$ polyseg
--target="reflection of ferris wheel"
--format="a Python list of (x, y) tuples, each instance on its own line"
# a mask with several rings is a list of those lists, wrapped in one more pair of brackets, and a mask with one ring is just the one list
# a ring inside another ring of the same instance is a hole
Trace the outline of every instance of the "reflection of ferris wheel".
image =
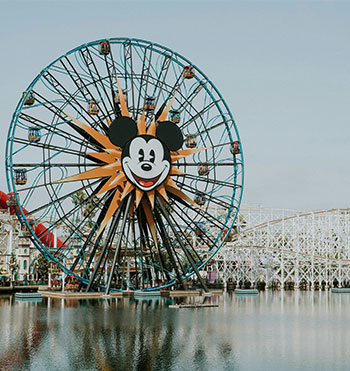
[(67, 273), (75, 275), (90, 291), (99, 286), (108, 292), (115, 288), (143, 289), (165, 287), (177, 283), (183, 286), (183, 281), (194, 274), (201, 281), (200, 271), (230, 235), (241, 201), (243, 181), (243, 161), (237, 128), (225, 102), (215, 87), (201, 71), (185, 58), (167, 48), (143, 40), (118, 38), (84, 44), (54, 61), (37, 76), (24, 94), (17, 107), (9, 130), (7, 150), (7, 172), (10, 206), (16, 210), (22, 224), (31, 232), (34, 243), (45, 256), (56, 261)]

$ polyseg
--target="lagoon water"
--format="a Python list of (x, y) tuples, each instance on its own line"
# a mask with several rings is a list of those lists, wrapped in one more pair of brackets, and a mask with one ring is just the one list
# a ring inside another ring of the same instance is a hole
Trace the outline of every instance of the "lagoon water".
[(11, 296), (0, 296), (0, 370), (142, 370), (201, 370), (279, 371), (298, 370), (350, 370), (350, 294), (334, 294), (327, 292), (279, 292), (265, 291), (256, 296), (238, 296), (229, 292), (222, 296), (206, 298), (206, 302), (219, 303), (219, 308), (183, 309), (169, 309), (169, 304), (184, 302), (203, 302), (203, 297), (179, 299), (160, 298), (136, 299), (131, 298), (80, 300), (43, 299), (39, 301), (21, 301)]

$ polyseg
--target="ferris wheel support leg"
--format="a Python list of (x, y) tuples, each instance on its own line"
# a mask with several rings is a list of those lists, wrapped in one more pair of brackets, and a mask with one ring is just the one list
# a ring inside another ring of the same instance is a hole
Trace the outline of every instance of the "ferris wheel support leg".
[(187, 259), (201, 284), (202, 287), (204, 291), (208, 293), (209, 291), (197, 269), (193, 260), (187, 249), (183, 244), (181, 239), (176, 229), (173, 225), (169, 217), (168, 213), (162, 203), (157, 200), (156, 199), (157, 204), (160, 208), (162, 210), (163, 214), (165, 217), (171, 228), (179, 243), (181, 248), (186, 256)]
[[(112, 279), (116, 263), (119, 258), (120, 253), (120, 249), (123, 235), (123, 233), (120, 233), (118, 239), (116, 248), (111, 268), (110, 267), (110, 272), (108, 280), (107, 287), (105, 293), (105, 295), (109, 295)], [(128, 197), (127, 205), (124, 212), (122, 223), (121, 231), (125, 231), (124, 230), (126, 223), (131, 202), (132, 198), (132, 197), (131, 193)]]
[[(96, 232), (93, 227), (91, 230), (86, 240), (70, 269), (72, 271), (74, 271), (80, 260), (82, 256), (84, 256), (85, 252), (91, 241)], [(102, 236), (101, 234), (96, 241), (95, 241), (93, 250), (89, 259), (84, 269), (86, 277), (89, 279), (90, 273), (90, 266), (95, 255), (98, 247), (100, 243)], [(102, 222), (105, 216), (108, 209), (107, 205), (109, 205), (109, 203), (112, 199), (113, 195), (113, 192), (110, 197), (108, 199), (104, 208), (102, 210), (97, 220), (96, 224), (97, 226), (101, 225)]]
[(155, 210), (155, 215), (161, 232), (164, 245), (165, 246), (170, 258), (172, 266), (173, 266), (179, 282), (182, 289), (185, 289), (185, 287), (180, 273), (172, 250), (167, 235), (163, 222), (157, 210)]
[[(147, 282), (148, 271), (145, 267), (146, 264), (147, 266), (147, 260), (144, 256), (143, 252), (143, 248), (140, 248), (140, 259), (141, 263), (140, 266), (141, 270), (140, 275), (140, 288), (142, 291), (145, 287), (145, 277), (146, 275), (146, 280)], [(147, 241), (145, 234), (147, 235), (147, 231), (145, 232), (143, 226), (143, 221), (142, 223), (143, 218), (142, 215), (141, 208), (138, 208), (137, 215), (139, 227), (141, 241)], [(135, 246), (136, 248), (136, 244), (135, 242)]]
[(91, 291), (92, 286), (95, 280), (97, 273), (107, 249), (113, 240), (113, 236), (116, 229), (117, 229), (120, 217), (121, 212), (123, 208), (123, 199), (122, 203), (119, 208), (113, 219), (112, 224), (109, 229), (105, 244), (102, 250), (99, 258), (94, 268), (94, 270), (90, 278), (86, 291), (87, 292)]

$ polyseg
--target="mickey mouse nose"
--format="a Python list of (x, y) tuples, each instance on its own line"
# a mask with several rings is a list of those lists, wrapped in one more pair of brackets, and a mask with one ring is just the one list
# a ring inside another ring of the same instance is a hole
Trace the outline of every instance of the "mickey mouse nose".
[(141, 167), (143, 171), (150, 171), (152, 168), (153, 167), (149, 164), (145, 164), (147, 163), (143, 164), (142, 163)]

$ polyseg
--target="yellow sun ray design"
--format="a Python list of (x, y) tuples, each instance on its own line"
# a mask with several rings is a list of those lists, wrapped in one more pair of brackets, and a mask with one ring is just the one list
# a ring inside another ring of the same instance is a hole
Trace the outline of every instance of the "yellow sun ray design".
[[(171, 177), (171, 175), (185, 175), (185, 173), (172, 164), (170, 168), (169, 174), (162, 184), (149, 191), (144, 191), (140, 189), (128, 180), (122, 168), (122, 152), (121, 148), (114, 145), (106, 135), (101, 133), (68, 114), (64, 113), (67, 117), (88, 134), (100, 144), (103, 152), (87, 152), (86, 154), (103, 162), (104, 164), (94, 169), (83, 172), (63, 179), (56, 182), (57, 183), (69, 182), (97, 178), (109, 178), (96, 195), (100, 195), (108, 191), (116, 189), (105, 216), (99, 228), (96, 238), (102, 233), (108, 223), (117, 211), (123, 200), (134, 191), (132, 201), (129, 212), (131, 213), (142, 204), (151, 234), (157, 247), (157, 235), (153, 215), (156, 193), (161, 197), (160, 199), (162, 203), (169, 203), (168, 192), (201, 209), (194, 201), (179, 189)], [(170, 100), (166, 107), (160, 115), (157, 121), (153, 118), (148, 128), (146, 128), (145, 115), (144, 110), (137, 121), (137, 136), (148, 135), (156, 137), (157, 127), (165, 121), (170, 110), (175, 97), (175, 94)], [(170, 151), (171, 163), (206, 149), (208, 148), (201, 148), (199, 149), (187, 149), (175, 151)], [(122, 117), (130, 117), (127, 105), (117, 75), (116, 77), (117, 85)], [(113, 124), (107, 119), (109, 127)]]
[(154, 117), (147, 131), (147, 135), (155, 136), (156, 134), (156, 124), (155, 119)]
[(142, 201), (142, 205), (146, 216), (147, 222), (147, 223), (149, 226), (152, 236), (152, 237), (157, 248), (158, 249), (155, 224), (154, 222), (152, 210), (150, 206), (145, 198), (143, 198)]
[(109, 190), (116, 188), (119, 184), (120, 187), (126, 180), (126, 178), (124, 174), (122, 172), (121, 174), (111, 175), (107, 182), (104, 185), (97, 194), (98, 195), (102, 194), (108, 191)]
[(107, 211), (105, 217), (102, 222), (98, 231), (96, 238), (97, 239), (104, 229), (108, 222), (113, 216), (117, 210), (121, 202), (120, 199), (120, 194), (119, 190), (116, 190), (116, 191), (111, 202), (110, 206)]

